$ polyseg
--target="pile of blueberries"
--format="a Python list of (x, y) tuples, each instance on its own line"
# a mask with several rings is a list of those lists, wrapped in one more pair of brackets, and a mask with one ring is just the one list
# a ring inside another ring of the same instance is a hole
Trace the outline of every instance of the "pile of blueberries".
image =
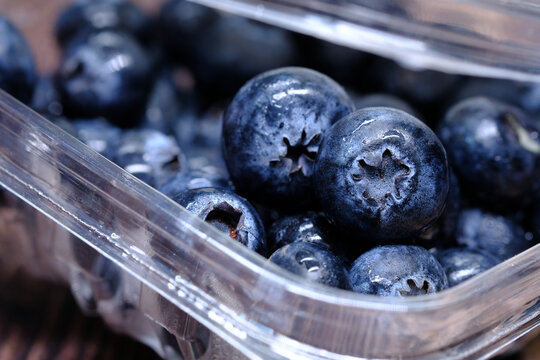
[(311, 281), (367, 294), (405, 296), (432, 293), (457, 284), (535, 245), (540, 234), (540, 122), (540, 85), (407, 70), (390, 61), (219, 12), (181, 0), (166, 1), (157, 18), (152, 18), (125, 0), (88, 0), (74, 2), (57, 20), (55, 33), (63, 54), (57, 73), (38, 77), (30, 50), (20, 33), (0, 15), (0, 87), (135, 176), (154, 187), (235, 240), (282, 267)]

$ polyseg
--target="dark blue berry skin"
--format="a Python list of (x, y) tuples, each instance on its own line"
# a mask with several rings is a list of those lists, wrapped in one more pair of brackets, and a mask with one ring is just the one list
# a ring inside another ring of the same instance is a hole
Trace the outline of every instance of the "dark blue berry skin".
[(22, 35), (7, 19), (0, 15), (0, 88), (21, 101), (26, 103), (30, 101), (37, 78), (34, 60), (30, 49), (26, 41)]
[(340, 259), (325, 247), (319, 244), (299, 241), (288, 244), (282, 247), (272, 254), (268, 261), (272, 262), (283, 268), (308, 280), (326, 285), (343, 289), (350, 289), (346, 271), (344, 266)]
[(419, 244), (428, 249), (434, 247), (448, 247), (455, 243), (455, 232), (462, 205), (462, 198), (460, 185), (456, 175), (452, 169), (450, 172), (450, 184), (445, 208), (439, 219), (419, 236), (418, 241)]
[(540, 186), (538, 179), (540, 175), (540, 126), (525, 115), (517, 108), (486, 98), (478, 97), (461, 101), (449, 109), (439, 128), (439, 135), (446, 148), (450, 163), (455, 170), (460, 180), (470, 188), (471, 194), (492, 204), (500, 204), (520, 203), (528, 198), (532, 200), (539, 190)]
[(418, 71), (409, 69), (402, 67), (395, 62), (385, 59), (380, 59), (374, 63), (374, 67), (369, 73), (375, 74), (374, 87), (379, 90), (400, 96), (416, 104), (423, 105), (436, 102), (444, 98), (456, 88), (460, 84), (461, 80), (460, 76), (435, 71), (427, 70)]
[(168, 136), (156, 130), (146, 129), (132, 130), (124, 132), (122, 136), (116, 153), (112, 160), (126, 170), (151, 186), (159, 187), (177, 173), (182, 172), (187, 170), (187, 163), (183, 153), (172, 136)]
[(437, 259), (443, 268), (448, 278), (448, 283), (450, 287), (454, 286), (490, 268), (498, 264), (500, 261), (492, 255), (486, 252), (478, 250), (463, 248), (454, 248), (438, 252), (435, 255)]
[(122, 134), (122, 130), (108, 122), (105, 118), (97, 118), (95, 119), (81, 119), (73, 120), (72, 122), (79, 139), (94, 150), (110, 160), (116, 155)]
[(107, 32), (101, 32), (90, 36), (87, 42), (78, 43), (66, 50), (57, 76), (58, 86), (65, 108), (66, 114), (71, 117), (89, 118), (103, 116), (119, 125), (126, 126), (132, 126), (138, 123), (140, 115), (144, 108), (151, 83), (151, 63), (145, 51), (129, 36), (121, 33)]
[(334, 243), (336, 235), (333, 226), (323, 214), (310, 211), (305, 213), (283, 217), (274, 222), (269, 229), (267, 241), (270, 253), (271, 253), (284, 246), (294, 242), (301, 241), (318, 244), (324, 247), (328, 247)]
[(241, 243), (250, 249), (266, 257), (267, 252), (266, 237), (263, 224), (258, 214), (252, 205), (248, 201), (229, 190), (222, 188), (199, 188), (185, 191), (175, 195), (172, 199), (200, 218), (216, 227), (220, 231), (234, 240)]
[(216, 21), (219, 16), (217, 12), (205, 6), (199, 5), (186, 0), (169, 0), (162, 6), (159, 16), (159, 27), (161, 34), (164, 47), (170, 57), (175, 60), (190, 65), (195, 64), (195, 55), (193, 51), (194, 44), (199, 40), (200, 33)]
[(232, 189), (232, 185), (226, 174), (223, 174), (218, 168), (212, 167), (205, 167), (200, 169), (193, 169), (183, 172), (178, 173), (172, 177), (158, 189), (161, 192), (169, 197), (173, 198), (178, 194), (187, 190), (212, 187), (213, 188), (223, 188), (231, 190)]
[(289, 32), (281, 29), (236, 16), (220, 16), (217, 20), (204, 29), (200, 34), (192, 49), (195, 60), (193, 68), (198, 84), (202, 86), (205, 96), (230, 97), (244, 83), (254, 76), (264, 71), (295, 64), (295, 47)]
[(55, 79), (51, 76), (44, 76), (39, 78), (35, 86), (32, 98), (29, 105), (34, 110), (42, 114), (57, 117), (63, 115), (63, 107), (61, 102), (61, 98), (56, 86)]
[(361, 234), (365, 238), (380, 241), (410, 238), (417, 235), (438, 219), (444, 209), (449, 186), (449, 171), (444, 148), (434, 133), (421, 121), (402, 111), (389, 108), (366, 108), (355, 112), (337, 122), (325, 133), (314, 169), (315, 190), (323, 210), (342, 231)]
[(455, 236), (457, 243), (470, 249), (474, 249), (484, 251), (489, 253), (496, 257), (499, 261), (503, 261), (521, 252), (534, 245), (534, 240), (531, 234), (526, 234), (521, 226), (508, 217), (487, 212), (477, 208), (469, 208), (462, 211), (459, 217)]
[(412, 108), (408, 103), (401, 99), (391, 94), (378, 93), (363, 96), (359, 96), (354, 99), (355, 107), (358, 110), (363, 108), (372, 107), (386, 107), (393, 108), (404, 111), (417, 118), (421, 119), (417, 111)]
[(393, 245), (376, 247), (360, 256), (354, 263), (349, 272), (349, 279), (353, 291), (366, 294), (372, 294), (384, 296), (409, 296), (433, 293), (446, 289), (448, 285), (447, 277), (441, 265), (426, 249), (417, 246)]
[(148, 16), (140, 9), (130, 2), (122, 0), (80, 0), (75, 2), (63, 11), (58, 18), (55, 29), (56, 37), (60, 45), (64, 46), (76, 37), (79, 42), (81, 38), (85, 38), (96, 32), (105, 31), (120, 31), (128, 33), (144, 43), (151, 41), (153, 37), (152, 24)]
[(454, 103), (472, 97), (480, 96), (487, 97), (503, 102), (511, 104), (522, 109), (530, 114), (538, 114), (540, 111), (540, 83), (528, 82), (520, 82), (508, 80), (481, 78), (469, 78), (460, 88), (456, 93), (454, 99)]
[(223, 153), (231, 177), (239, 193), (261, 203), (279, 208), (304, 208), (313, 201), (312, 167), (317, 154), (322, 135), (333, 123), (352, 111), (353, 107), (351, 100), (340, 86), (329, 78), (315, 71), (303, 68), (281, 68), (261, 74), (247, 82), (238, 92), (225, 112), (223, 126)]

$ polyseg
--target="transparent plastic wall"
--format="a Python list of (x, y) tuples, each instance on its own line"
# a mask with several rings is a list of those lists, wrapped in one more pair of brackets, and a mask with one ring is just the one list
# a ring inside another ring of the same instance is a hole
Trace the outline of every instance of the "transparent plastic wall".
[[(0, 91), (0, 183), (7, 191), (0, 199), (0, 264), (2, 276), (23, 267), (35, 276), (69, 284), (78, 302), (88, 314), (100, 314), (112, 328), (130, 335), (151, 346), (163, 357), (173, 359), (347, 359), (356, 358), (455, 359), (488, 357), (540, 326), (540, 244), (456, 287), (437, 294), (405, 299), (378, 298), (306, 283), (272, 264), (266, 264), (263, 258), (227, 238), (159, 193), (108, 161), (4, 93)], [(399, 50), (412, 52), (403, 61), (413, 65), (500, 77), (522, 78), (540, 74), (536, 38), (527, 32), (514, 46), (510, 37), (482, 61), (479, 48), (492, 49), (472, 34), (471, 47), (478, 58), (464, 55), (455, 62), (448, 56), (456, 51), (433, 50), (431, 43), (414, 51), (415, 36), (428, 38), (429, 33), (413, 33), (412, 24), (396, 23), (394, 32), (385, 29), (377, 19), (366, 23), (348, 20), (330, 9), (344, 13), (370, 5), (376, 15), (376, 4), (389, 5), (386, 1), (349, 3), (313, 1), (268, 1), (264, 2), (199, 0), (206, 3), (346, 44), (395, 57)], [(460, 2), (456, 6), (486, 7), (499, 16), (498, 20), (517, 26), (516, 14), (537, 25), (532, 12), (511, 1), (505, 9), (497, 2)], [(328, 29), (334, 28), (372, 33), (368, 37), (352, 40)], [(397, 1), (391, 13), (398, 16), (407, 3)], [(434, 5), (411, 0), (410, 4), (426, 4), (425, 19)], [(440, 28), (454, 33), (456, 24)], [(514, 63), (509, 64), (511, 50), (515, 50)], [(390, 50), (383, 51), (384, 40)], [(451, 3), (442, 1), (437, 6)]]
[(430, 69), (454, 73), (500, 78), (510, 78), (526, 81), (540, 80), (540, 5), (531, 1), (507, 0), (439, 0), (435, 1), (427, 0), (192, 0), (192, 1), (310, 35), (339, 44), (391, 58), (411, 68)]

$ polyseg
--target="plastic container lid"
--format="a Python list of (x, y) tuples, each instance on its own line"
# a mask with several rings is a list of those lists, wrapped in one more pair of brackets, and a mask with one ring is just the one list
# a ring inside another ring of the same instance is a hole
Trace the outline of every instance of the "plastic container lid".
[(310, 35), (342, 45), (394, 59), (402, 65), (412, 68), (437, 70), (452, 73), (528, 81), (540, 81), (540, 5), (532, 1), (502, 0), (479, 0), (475, 1), (453, 0), (289, 0), (191, 0), (198, 3)]

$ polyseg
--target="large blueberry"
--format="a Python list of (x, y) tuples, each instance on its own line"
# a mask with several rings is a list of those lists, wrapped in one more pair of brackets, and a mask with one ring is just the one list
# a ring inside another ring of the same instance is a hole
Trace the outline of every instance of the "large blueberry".
[(179, 147), (174, 137), (166, 135), (156, 130), (148, 129), (126, 131), (122, 136), (116, 153), (113, 159), (117, 164), (143, 181), (152, 186), (158, 187), (168, 180), (178, 172), (182, 172), (187, 170), (187, 163), (183, 153)]
[(73, 39), (89, 36), (92, 33), (107, 30), (127, 32), (141, 41), (146, 42), (153, 40), (152, 27), (149, 17), (140, 9), (135, 5), (130, 2), (122, 0), (80, 0), (73, 3), (62, 12), (58, 18), (55, 30), (58, 42), (63, 46)]
[(265, 230), (262, 222), (258, 214), (252, 205), (248, 201), (229, 190), (222, 188), (199, 188), (185, 191), (181, 193), (174, 195), (172, 199), (203, 220), (211, 224), (231, 238), (239, 242), (262, 255), (266, 256), (267, 251)]
[(78, 43), (67, 50), (60, 66), (58, 76), (58, 85), (67, 115), (84, 118), (102, 116), (122, 125), (132, 125), (136, 123), (145, 105), (151, 79), (151, 63), (145, 51), (129, 36), (124, 34), (111, 32), (102, 32), (90, 36), (87, 42)]
[(258, 201), (278, 207), (303, 207), (313, 201), (312, 167), (317, 154), (322, 135), (334, 122), (351, 112), (353, 106), (348, 96), (339, 85), (323, 74), (304, 68), (282, 68), (261, 74), (247, 82), (235, 96), (224, 115), (223, 131), (224, 157), (232, 179), (240, 193)]
[(441, 265), (428, 251), (423, 248), (416, 246), (393, 245), (376, 247), (360, 256), (354, 263), (349, 272), (349, 278), (353, 291), (361, 293), (388, 296), (407, 296), (434, 293), (449, 287), (447, 277)]
[(454, 248), (435, 253), (436, 257), (442, 266), (447, 276), (450, 288), (492, 267), (498, 264), (500, 261), (489, 253), (479, 250), (463, 248)]
[(533, 199), (540, 187), (540, 130), (539, 124), (531, 120), (517, 108), (488, 98), (478, 97), (464, 100), (453, 106), (447, 113), (439, 129), (439, 135), (447, 150), (450, 163), (461, 180), (469, 186), (472, 195), (482, 198), (492, 204), (514, 202), (519, 202), (528, 198)]
[(270, 256), (269, 261), (274, 263), (287, 270), (303, 277), (310, 281), (316, 282), (330, 286), (345, 289), (350, 288), (345, 267), (340, 259), (325, 247), (319, 244), (301, 241), (288, 244), (279, 249)]
[(476, 249), (488, 252), (503, 261), (521, 252), (534, 245), (533, 235), (529, 233), (525, 233), (522, 227), (510, 218), (500, 215), (487, 212), (477, 208), (469, 208), (462, 211), (459, 216), (455, 235), (457, 243), (471, 249)]
[(366, 108), (355, 112), (337, 122), (325, 133), (315, 165), (314, 176), (316, 192), (323, 210), (337, 225), (347, 231), (360, 233), (363, 237), (378, 240), (401, 239), (416, 235), (436, 220), (443, 211), (449, 187), (449, 171), (444, 148), (434, 133), (421, 121), (402, 111), (389, 108)]
[(37, 77), (34, 60), (30, 49), (26, 41), (20, 32), (6, 19), (0, 15), (0, 89), (4, 90), (23, 102), (27, 102), (31, 99), (34, 87)]
[(310, 211), (302, 214), (292, 215), (283, 217), (274, 222), (269, 229), (268, 234), (268, 243), (269, 251), (273, 252), (284, 246), (297, 241), (301, 241), (320, 244), (327, 247), (334, 243), (336, 235), (333, 226), (323, 214)]

